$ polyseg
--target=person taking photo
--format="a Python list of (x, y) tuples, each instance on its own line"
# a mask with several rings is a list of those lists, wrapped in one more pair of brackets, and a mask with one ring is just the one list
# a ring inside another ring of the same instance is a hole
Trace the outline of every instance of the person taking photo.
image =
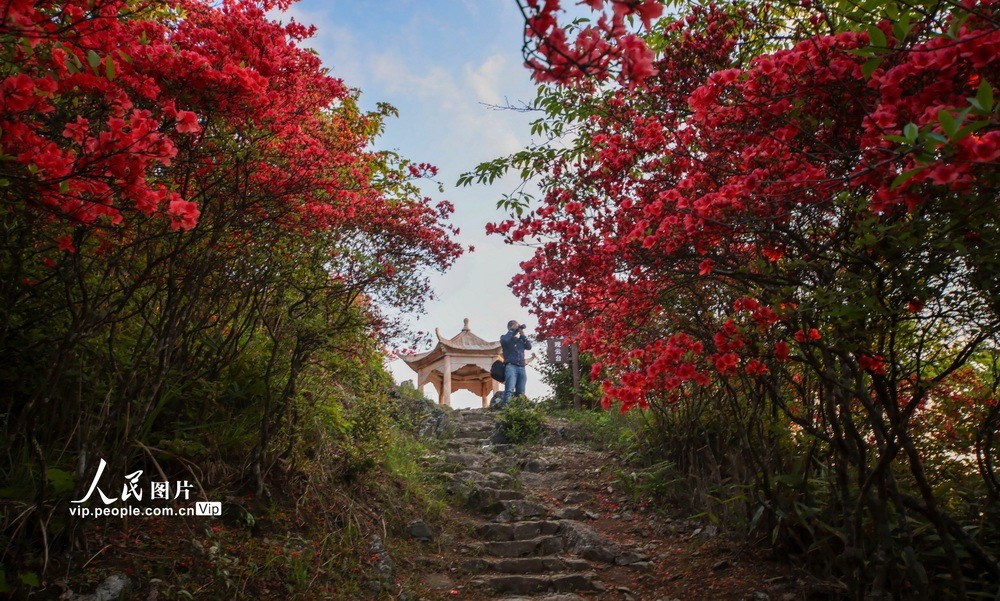
[(519, 323), (515, 320), (510, 320), (507, 325), (508, 330), (500, 339), (505, 367), (505, 387), (503, 395), (503, 405), (508, 404), (511, 394), (524, 395), (526, 386), (526, 363), (524, 351), (532, 348), (531, 343), (524, 332), (526, 326)]

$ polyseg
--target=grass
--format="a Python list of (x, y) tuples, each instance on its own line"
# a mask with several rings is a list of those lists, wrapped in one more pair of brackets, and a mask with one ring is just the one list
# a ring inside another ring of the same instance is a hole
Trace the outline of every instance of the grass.
[(551, 417), (565, 419), (571, 422), (574, 435), (594, 448), (624, 453), (634, 450), (638, 430), (645, 424), (645, 417), (638, 411), (631, 411), (625, 414), (613, 409), (607, 411), (601, 410), (590, 410), (578, 411), (571, 409), (559, 409), (549, 412)]

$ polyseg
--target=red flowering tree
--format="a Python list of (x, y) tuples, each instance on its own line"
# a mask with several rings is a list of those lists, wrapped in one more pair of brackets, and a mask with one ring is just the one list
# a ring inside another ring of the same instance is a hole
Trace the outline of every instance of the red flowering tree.
[[(930, 573), (947, 573), (959, 597), (999, 574), (995, 532), (971, 536), (960, 524), (965, 515), (944, 509), (946, 480), (928, 472), (932, 444), (916, 428), (917, 418), (976, 352), (994, 352), (1000, 326), (997, 198), (1000, 137), (992, 84), (1000, 80), (998, 16), (993, 2), (968, 2), (958, 6), (877, 3), (871, 6), (698, 6), (656, 21), (661, 4), (613, 0), (586, 3), (604, 14), (594, 22), (560, 28), (558, 2), (525, 2), (527, 61), (539, 80), (561, 84), (542, 90), (536, 108), (545, 112), (534, 131), (569, 138), (565, 144), (535, 148), (483, 165), (462, 181), (489, 180), (510, 167), (543, 172), (544, 199), (534, 207), (524, 197), (506, 200), (516, 215), (489, 228), (515, 243), (530, 242), (538, 248), (511, 283), (549, 334), (573, 337), (600, 362), (592, 375), (604, 374), (605, 405), (652, 408), (663, 416), (678, 415), (671, 407), (711, 404), (727, 416), (730, 441), (747, 460), (763, 505), (746, 513), (789, 535), (787, 546), (829, 568), (829, 555), (847, 555), (841, 571), (858, 595), (889, 590), (943, 591)], [(792, 492), (774, 476), (790, 468), (789, 437), (826, 454), (822, 462), (799, 460)], [(930, 525), (946, 561), (913, 554), (928, 544), (907, 523), (916, 517)], [(832, 500), (803, 513), (795, 505), (818, 495)], [(823, 490), (811, 488), (818, 469), (826, 475)], [(997, 427), (986, 411), (978, 428)]]
[[(4, 472), (22, 493), (4, 525), (24, 535), (10, 544), (8, 558), (31, 557), (38, 540), (58, 541), (66, 521), (50, 522), (51, 504), (81, 497), (102, 456), (119, 472), (151, 455), (148, 447), (161, 443), (168, 450), (190, 424), (221, 423), (238, 430), (234, 464), (264, 494), (269, 470), (297, 449), (299, 433), (345, 362), (365, 360), (402, 332), (391, 311), (419, 310), (429, 294), (427, 273), (447, 268), (461, 252), (448, 221), (453, 205), (423, 197), (416, 180), (434, 176), (435, 168), (370, 148), (394, 110), (384, 105), (369, 114), (357, 109), (357, 92), (327, 72), (316, 55), (300, 45), (313, 31), (296, 23), (280, 24), (266, 15), (290, 2), (75, 0), (64, 2), (6, 2), (0, 9), (0, 224), (0, 412), (3, 426)], [(197, 441), (198, 448), (211, 447), (211, 433)]]

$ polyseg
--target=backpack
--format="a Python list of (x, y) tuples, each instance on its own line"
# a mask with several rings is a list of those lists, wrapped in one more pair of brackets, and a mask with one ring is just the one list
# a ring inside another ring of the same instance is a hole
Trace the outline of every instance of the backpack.
[(505, 382), (505, 363), (501, 360), (496, 360), (492, 365), (490, 370), (490, 374), (493, 379), (499, 382)]

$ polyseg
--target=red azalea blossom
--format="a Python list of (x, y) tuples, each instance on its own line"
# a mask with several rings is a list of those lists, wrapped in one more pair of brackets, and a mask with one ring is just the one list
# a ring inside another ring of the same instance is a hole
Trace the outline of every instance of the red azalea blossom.
[(177, 120), (176, 131), (183, 133), (195, 133), (200, 132), (202, 128), (198, 122), (196, 115), (190, 111), (179, 111), (177, 114)]
[(60, 251), (65, 251), (71, 253), (75, 253), (77, 249), (72, 243), (72, 238), (67, 235), (56, 239), (57, 245), (57, 249)]

